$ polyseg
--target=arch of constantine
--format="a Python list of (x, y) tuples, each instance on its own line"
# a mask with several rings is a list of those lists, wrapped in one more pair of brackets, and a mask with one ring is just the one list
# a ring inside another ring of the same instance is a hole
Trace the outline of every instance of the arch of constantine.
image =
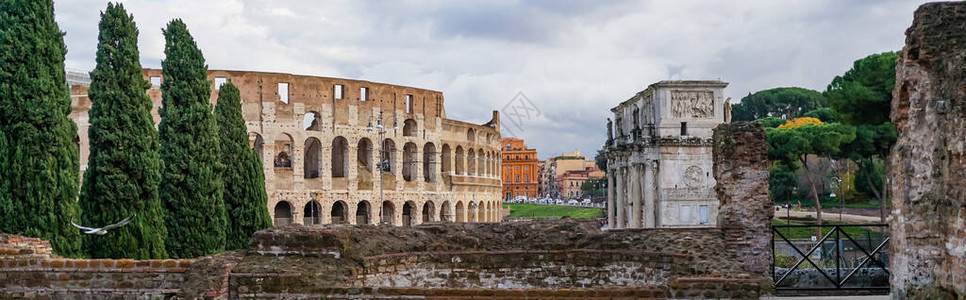
[[(481, 125), (446, 119), (442, 92), (402, 86), (347, 79), (262, 72), (209, 70), (208, 77), (212, 91), (210, 101), (214, 104), (218, 97), (218, 86), (230, 80), (241, 92), (243, 114), (249, 132), (250, 144), (262, 159), (269, 199), (268, 208), (276, 225), (295, 223), (309, 225), (330, 223), (412, 225), (428, 222), (493, 222), (501, 220), (500, 141), (498, 112), (494, 111), (490, 121)], [(88, 150), (87, 130), (89, 125), (87, 113), (91, 106), (85, 86), (72, 86), (72, 116), (79, 128), (81, 173), (86, 169)], [(153, 101), (152, 114), (156, 123), (161, 122), (157, 110), (161, 103), (160, 83), (163, 79), (161, 69), (144, 69), (144, 77), (153, 84), (147, 92)]]

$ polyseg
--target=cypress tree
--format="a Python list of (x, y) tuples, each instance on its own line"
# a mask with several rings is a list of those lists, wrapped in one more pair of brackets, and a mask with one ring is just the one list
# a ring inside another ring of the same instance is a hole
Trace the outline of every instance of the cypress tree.
[(210, 89), (204, 57), (182, 21), (175, 18), (163, 31), (165, 39), (165, 58), (162, 62), (162, 107), (159, 111), (162, 119), (158, 129), (161, 143), (160, 153), (164, 166), (159, 194), (166, 212), (165, 221), (168, 231), (165, 247), (169, 255), (176, 258), (189, 258), (202, 256), (225, 250), (226, 213), (222, 197), (223, 188), (220, 176), (221, 168), (217, 125), (212, 114), (212, 106), (209, 102)]
[(159, 144), (151, 113), (152, 101), (145, 92), (151, 85), (143, 78), (137, 45), (138, 32), (132, 16), (128, 14), (121, 4), (111, 3), (101, 15), (95, 68), (91, 73), (92, 82), (88, 94), (93, 104), (89, 112), (90, 126), (89, 130), (90, 146), (89, 162), (81, 192), (80, 203), (83, 212), (82, 219), (85, 226), (99, 227), (117, 222), (135, 213), (137, 215), (130, 223), (103, 235), (91, 235), (84, 239), (87, 251), (93, 258), (129, 258), (144, 259), (165, 257), (164, 238), (166, 232), (158, 191), (160, 180), (161, 163), (158, 151)]
[(71, 110), (71, 100), (66, 82), (64, 63), (66, 50), (62, 33), (55, 21), (52, 1), (24, 0), (0, 0), (0, 129), (5, 140), (2, 144), (4, 160), (0, 168), (0, 191), (3, 222), (0, 231), (41, 238), (50, 241), (56, 253), (67, 256), (81, 255), (80, 232), (69, 224), (78, 214), (77, 202), (79, 172), (77, 136), (77, 126), (68, 116)]
[(242, 115), (240, 95), (239, 91), (231, 82), (223, 84), (220, 88), (215, 112), (219, 130), (221, 160), (225, 168), (222, 174), (224, 185), (224, 197), (228, 218), (226, 249), (240, 249), (246, 247), (251, 236), (255, 231), (266, 228), (271, 227), (272, 223), (267, 208), (267, 197), (265, 186), (264, 175), (261, 162), (256, 152), (248, 147), (249, 143), (247, 131)]

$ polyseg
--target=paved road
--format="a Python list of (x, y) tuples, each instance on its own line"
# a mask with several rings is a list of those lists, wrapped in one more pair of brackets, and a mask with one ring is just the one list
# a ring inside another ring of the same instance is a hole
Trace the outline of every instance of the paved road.
[[(842, 222), (857, 224), (878, 224), (880, 220), (879, 217), (845, 214), (841, 214), (841, 218)], [(817, 213), (809, 211), (798, 211), (794, 209), (790, 211), (790, 216), (794, 218), (800, 218), (809, 217), (815, 218)], [(840, 219), (838, 213), (833, 213), (823, 212), (823, 221), (839, 221)], [(783, 207), (780, 210), (775, 212), (775, 219), (784, 220), (789, 213)]]

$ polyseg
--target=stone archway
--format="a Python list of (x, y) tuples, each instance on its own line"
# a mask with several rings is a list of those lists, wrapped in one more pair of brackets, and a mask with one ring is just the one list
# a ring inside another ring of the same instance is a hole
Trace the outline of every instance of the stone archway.
[(274, 216), (275, 226), (287, 225), (292, 223), (292, 212), (291, 205), (286, 201), (279, 201), (274, 208)]
[(321, 207), (316, 201), (312, 200), (307, 203), (306, 204), (303, 209), (303, 225), (316, 225), (321, 224), (321, 217), (320, 219), (321, 211)]
[(330, 213), (330, 219), (332, 224), (339, 224), (348, 223), (348, 208), (344, 201), (336, 201), (332, 206)]
[(382, 203), (381, 207), (380, 220), (380, 224), (395, 225), (394, 220), (394, 206), (391, 202), (387, 200)]
[(453, 214), (451, 209), (450, 206), (451, 205), (449, 201), (444, 201), (440, 207), (439, 212), (439, 219), (437, 219), (441, 222), (453, 222)]
[(433, 202), (434, 201), (426, 201), (423, 205), (421, 215), (422, 223), (425, 223), (433, 221), (432, 219), (435, 214), (435, 206)]
[(413, 221), (415, 205), (412, 201), (408, 201), (404, 203), (402, 210), (402, 226), (407, 227), (411, 227), (414, 223)]
[(371, 213), (370, 202), (363, 200), (357, 204), (355, 220), (355, 224), (360, 225), (370, 224), (370, 211)]

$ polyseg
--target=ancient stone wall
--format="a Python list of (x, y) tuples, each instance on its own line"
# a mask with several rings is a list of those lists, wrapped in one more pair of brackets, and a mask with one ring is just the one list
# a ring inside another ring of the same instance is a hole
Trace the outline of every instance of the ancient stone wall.
[(892, 233), (891, 251), (892, 291), (893, 298), (952, 299), (966, 297), (966, 122), (966, 33), (963, 29), (966, 24), (966, 3), (962, 2), (928, 3), (916, 10), (912, 26), (906, 31), (906, 45), (898, 62), (891, 117), (898, 133), (898, 139), (888, 160), (892, 212), (890, 218)]

